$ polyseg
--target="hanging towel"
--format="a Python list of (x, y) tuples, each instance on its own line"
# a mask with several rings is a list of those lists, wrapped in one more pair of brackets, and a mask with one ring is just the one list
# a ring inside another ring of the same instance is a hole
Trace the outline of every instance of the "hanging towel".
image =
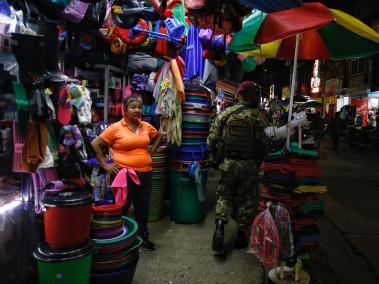
[(39, 164), (43, 162), (45, 158), (46, 153), (47, 139), (47, 130), (46, 123), (42, 122), (38, 122), (30, 121), (28, 125), (25, 139), (25, 143), (23, 148), (22, 157), (21, 169), (27, 172), (35, 172)]
[(140, 185), (140, 180), (138, 177), (137, 173), (131, 168), (122, 168), (118, 173), (114, 179), (112, 185), (111, 184), (111, 189), (115, 196), (115, 201), (117, 205), (123, 206), (126, 204), (127, 200), (128, 191), (127, 190), (127, 184), (128, 176), (130, 177), (135, 184)]

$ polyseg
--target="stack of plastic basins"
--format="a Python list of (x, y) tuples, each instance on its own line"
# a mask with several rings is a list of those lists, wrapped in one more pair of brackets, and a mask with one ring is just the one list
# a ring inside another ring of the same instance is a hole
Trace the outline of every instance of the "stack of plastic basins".
[(168, 174), (167, 173), (167, 158), (166, 154), (167, 150), (167, 146), (162, 144), (157, 150), (152, 157), (153, 162), (152, 163), (153, 167), (152, 186), (150, 199), (149, 208), (148, 218), (149, 222), (154, 222), (159, 221), (162, 217), (163, 207), (163, 203), (167, 181)]
[[(182, 143), (180, 147), (171, 147), (169, 153), (169, 175), (170, 189), (171, 217), (174, 222), (179, 223), (199, 223), (205, 218), (205, 201), (198, 196), (205, 196), (205, 185), (207, 178), (207, 147), (206, 143), (209, 130), (209, 116), (211, 105), (210, 95), (207, 91), (191, 90), (186, 90), (186, 99), (182, 106), (183, 119), (182, 120)], [(188, 166), (194, 162), (198, 162), (201, 167), (201, 172), (203, 185), (200, 190), (193, 177), (188, 175)], [(199, 195), (199, 190), (204, 192)]]
[(95, 250), (95, 244), (89, 237), (90, 230), (92, 198), (87, 192), (78, 189), (73, 191), (65, 191), (58, 193), (46, 193), (42, 202), (44, 209), (44, 216), (45, 242), (39, 245), (35, 251), (34, 256), (38, 262), (39, 283), (44, 284), (84, 284), (90, 282), (90, 273), (92, 261), (92, 255)]
[(122, 216), (122, 208), (118, 205), (113, 204), (111, 205), (106, 205), (93, 207), (93, 218), (91, 228), (91, 234), (97, 246), (97, 251), (93, 258), (91, 281), (92, 284), (102, 283), (113, 284), (127, 284), (132, 283), (139, 257), (139, 248), (143, 241), (137, 236), (138, 226), (134, 220), (128, 217)]

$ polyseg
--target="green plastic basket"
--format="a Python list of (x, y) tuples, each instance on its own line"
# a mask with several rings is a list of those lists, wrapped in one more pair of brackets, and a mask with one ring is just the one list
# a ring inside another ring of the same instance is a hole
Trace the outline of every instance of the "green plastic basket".
[(157, 173), (153, 171), (153, 177), (152, 186), (149, 205), (148, 221), (150, 222), (154, 222), (158, 221), (162, 218), (163, 208), (163, 203), (164, 195), (166, 187), (168, 174), (166, 169), (164, 172), (159, 172)]

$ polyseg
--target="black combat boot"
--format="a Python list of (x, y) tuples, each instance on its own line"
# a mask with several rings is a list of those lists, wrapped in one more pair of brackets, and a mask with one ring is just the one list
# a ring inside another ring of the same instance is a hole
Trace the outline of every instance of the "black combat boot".
[(223, 250), (224, 236), (224, 227), (225, 221), (221, 219), (216, 219), (215, 221), (216, 227), (213, 236), (212, 249), (217, 252), (221, 252)]
[(234, 245), (235, 249), (239, 249), (246, 248), (248, 245), (249, 239), (248, 241), (247, 231), (245, 230), (238, 229), (237, 234)]

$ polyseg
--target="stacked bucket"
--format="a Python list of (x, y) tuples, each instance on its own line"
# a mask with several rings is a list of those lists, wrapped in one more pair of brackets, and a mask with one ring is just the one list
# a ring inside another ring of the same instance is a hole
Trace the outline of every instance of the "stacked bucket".
[(168, 174), (167, 173), (167, 158), (166, 154), (167, 150), (167, 146), (161, 145), (157, 150), (152, 157), (153, 174), (152, 177), (152, 186), (149, 206), (148, 221), (153, 222), (159, 221), (162, 217), (163, 207), (163, 203), (167, 181)]
[[(170, 188), (171, 216), (172, 220), (177, 223), (199, 223), (205, 218), (205, 200), (198, 196), (205, 196), (205, 185), (207, 178), (207, 147), (206, 143), (209, 130), (209, 118), (211, 106), (210, 94), (205, 90), (199, 88), (190, 90), (186, 88), (186, 99), (182, 106), (182, 111), (183, 115), (182, 122), (182, 143), (180, 147), (171, 147), (169, 153), (169, 176)], [(193, 166), (196, 162), (196, 167), (200, 167), (201, 179), (203, 184), (200, 189), (188, 168)]]
[(91, 284), (102, 283), (119, 283), (121, 284), (132, 283), (139, 256), (139, 248), (143, 241), (137, 236), (138, 226), (134, 220), (128, 217), (122, 216), (122, 208), (118, 205), (113, 204), (109, 205), (96, 206), (92, 208), (93, 216), (91, 227), (91, 234), (97, 246), (97, 251), (93, 258), (91, 280)]
[(53, 284), (57, 283), (66, 284), (81, 284), (90, 282), (90, 275), (92, 260), (92, 256), (95, 250), (95, 243), (89, 238), (90, 232), (92, 197), (85, 191), (79, 189), (70, 191), (65, 191), (54, 193), (46, 193), (42, 202), (44, 209), (44, 224), (45, 238), (46, 242), (40, 244), (34, 252), (34, 256), (38, 262), (38, 269), (39, 283), (43, 284), (46, 283)]

